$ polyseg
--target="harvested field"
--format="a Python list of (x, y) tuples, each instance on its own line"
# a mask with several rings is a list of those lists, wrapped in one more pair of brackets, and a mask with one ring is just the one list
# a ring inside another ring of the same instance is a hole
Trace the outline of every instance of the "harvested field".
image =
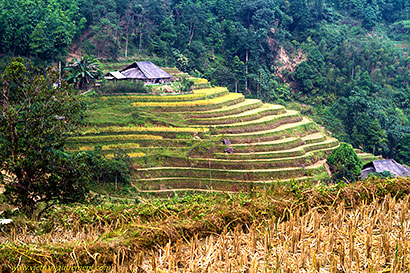
[(383, 200), (375, 200), (369, 204), (364, 203), (353, 210), (347, 210), (344, 203), (328, 208), (313, 208), (303, 215), (296, 209), (285, 223), (276, 217), (262, 223), (255, 223), (249, 226), (224, 231), (221, 235), (213, 235), (203, 238), (194, 237), (187, 243), (182, 241), (175, 243), (169, 243), (158, 249), (156, 253), (142, 259), (140, 266), (149, 273), (159, 269), (168, 272), (408, 272), (410, 268), (410, 227), (409, 196), (400, 201), (390, 198)]

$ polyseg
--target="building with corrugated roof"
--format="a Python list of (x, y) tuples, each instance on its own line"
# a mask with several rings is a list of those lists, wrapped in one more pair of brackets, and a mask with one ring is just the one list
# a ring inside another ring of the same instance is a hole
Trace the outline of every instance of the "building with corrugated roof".
[(361, 179), (365, 179), (369, 174), (374, 173), (379, 173), (387, 171), (393, 174), (394, 176), (398, 177), (405, 177), (410, 176), (410, 169), (406, 167), (405, 167), (398, 163), (393, 159), (387, 159), (385, 160), (378, 160), (367, 163), (362, 169), (361, 175)]
[(105, 75), (106, 80), (138, 80), (142, 81), (146, 84), (158, 84), (170, 82), (173, 80), (173, 76), (163, 70), (151, 62), (149, 61), (145, 61), (141, 62), (135, 62), (120, 71), (110, 72)]

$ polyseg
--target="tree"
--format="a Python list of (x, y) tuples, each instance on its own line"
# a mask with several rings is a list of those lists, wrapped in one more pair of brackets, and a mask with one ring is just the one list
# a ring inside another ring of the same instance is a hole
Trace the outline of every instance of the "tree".
[(66, 78), (67, 82), (74, 83), (77, 88), (82, 89), (86, 87), (89, 83), (98, 79), (101, 75), (100, 65), (99, 61), (95, 58), (91, 57), (85, 54), (80, 61), (73, 57), (73, 60), (65, 70), (67, 74)]
[(240, 81), (245, 81), (245, 67), (244, 63), (240, 60), (238, 56), (235, 56), (233, 60), (232, 67), (234, 77), (235, 81), (235, 91), (237, 94), (238, 90), (238, 85)]
[(37, 56), (43, 59), (46, 59), (46, 56), (51, 53), (52, 45), (50, 41), (50, 37), (47, 37), (46, 33), (45, 32), (45, 26), (44, 22), (40, 22), (42, 23), (37, 24), (34, 30), (31, 35), (30, 48), (31, 51), (34, 56)]
[(406, 134), (400, 141), (398, 147), (398, 151), (397, 158), (401, 163), (409, 165), (410, 163), (410, 134)]
[(339, 147), (334, 150), (331, 155), (328, 156), (327, 161), (328, 164), (332, 173), (332, 179), (337, 182), (342, 181), (355, 181), (361, 173), (361, 171), (363, 164), (362, 160), (359, 158), (351, 145), (346, 143), (342, 143)]
[(35, 209), (39, 203), (45, 203), (46, 208), (58, 202), (82, 201), (86, 195), (85, 184), (88, 180), (88, 167), (83, 163), (81, 154), (74, 155), (66, 154), (62, 150), (69, 133), (78, 128), (81, 123), (81, 104), (75, 96), (71, 87), (64, 82), (56, 86), (58, 75), (50, 69), (44, 72), (25, 65), (21, 58), (11, 60), (0, 79), (0, 167), (10, 179), (6, 180), (0, 176), (0, 181), (6, 188), (5, 194), (9, 201), (23, 209), (28, 215), (32, 215)]

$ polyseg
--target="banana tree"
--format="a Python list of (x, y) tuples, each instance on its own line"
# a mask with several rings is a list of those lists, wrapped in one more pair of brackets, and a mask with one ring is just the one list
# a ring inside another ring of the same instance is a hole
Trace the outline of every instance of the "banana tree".
[(100, 62), (95, 58), (87, 55), (83, 55), (81, 60), (74, 58), (65, 69), (66, 75), (66, 81), (70, 83), (74, 83), (74, 84), (77, 89), (84, 89), (89, 83), (94, 81), (100, 77), (102, 73), (100, 69)]

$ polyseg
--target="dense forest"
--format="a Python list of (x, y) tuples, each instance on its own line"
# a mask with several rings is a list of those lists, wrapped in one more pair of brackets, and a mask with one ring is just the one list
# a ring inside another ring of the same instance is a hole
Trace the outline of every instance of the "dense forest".
[(305, 114), (312, 116), (342, 141), (350, 142), (356, 147), (410, 164), (410, 47), (410, 0), (252, 0), (248, 1), (230, 0), (105, 0), (18, 0), (14, 1), (0, 0), (0, 53), (5, 61), (10, 56), (22, 56), (30, 58), (42, 65), (64, 60), (69, 53), (86, 54), (111, 62), (127, 57), (150, 56), (159, 65), (176, 67), (191, 74), (207, 78), (214, 84), (226, 86), (232, 91), (242, 92), (248, 96), (285, 104), (296, 100)]

